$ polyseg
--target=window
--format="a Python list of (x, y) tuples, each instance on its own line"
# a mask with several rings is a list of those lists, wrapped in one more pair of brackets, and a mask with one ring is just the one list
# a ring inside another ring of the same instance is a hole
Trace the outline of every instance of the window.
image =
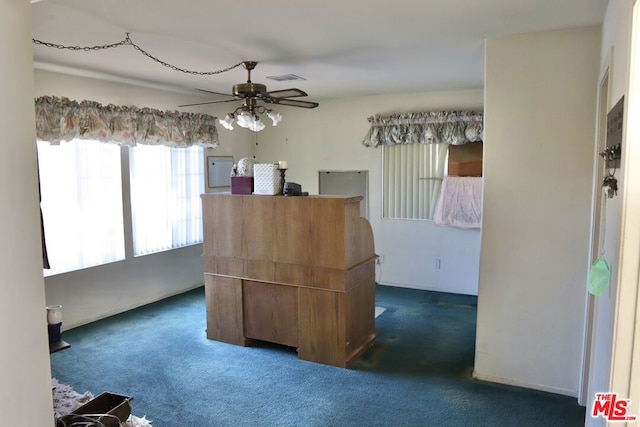
[(132, 214), (133, 248), (135, 256), (143, 255), (202, 242), (202, 219), (200, 195), (204, 192), (204, 156), (202, 148), (195, 146), (188, 148), (173, 148), (162, 146), (139, 145), (130, 149), (130, 179)]
[(41, 141), (37, 142), (41, 198), (41, 203), (48, 255), (51, 268), (43, 271), (46, 276), (125, 259), (121, 175), (120, 150), (119, 146), (92, 141), (73, 140), (56, 145)]
[(470, 111), (426, 111), (395, 114), (387, 116), (376, 115), (368, 118), (371, 127), (362, 144), (368, 147), (383, 147), (383, 217), (388, 218), (417, 219), (433, 219), (439, 196), (442, 181), (447, 169), (448, 145), (459, 145), (483, 140), (483, 114)]
[(383, 217), (387, 218), (408, 219), (433, 219), (442, 180), (445, 174), (447, 153), (449, 144), (443, 143), (424, 144), (420, 143), (385, 145), (383, 156)]

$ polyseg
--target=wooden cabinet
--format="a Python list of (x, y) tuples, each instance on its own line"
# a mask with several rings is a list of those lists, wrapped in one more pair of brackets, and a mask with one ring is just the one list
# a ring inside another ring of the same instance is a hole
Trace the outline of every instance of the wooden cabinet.
[(256, 340), (268, 341), (298, 348), (298, 358), (344, 368), (375, 341), (375, 256), (372, 230), (368, 221), (360, 216), (360, 197), (326, 196), (295, 197), (219, 194), (202, 195), (204, 222), (204, 264), (207, 312), (207, 338), (245, 346)]

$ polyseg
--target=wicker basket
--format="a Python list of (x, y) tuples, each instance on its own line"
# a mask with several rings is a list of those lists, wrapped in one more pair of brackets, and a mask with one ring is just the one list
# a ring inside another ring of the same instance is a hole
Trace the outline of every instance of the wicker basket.
[(107, 392), (103, 392), (96, 397), (79, 407), (69, 414), (59, 418), (56, 422), (56, 427), (72, 426), (91, 426), (120, 427), (129, 417), (131, 413), (131, 401), (133, 397)]
[(278, 164), (256, 164), (253, 166), (254, 180), (254, 194), (265, 195), (274, 195), (281, 194), (282, 190), (282, 183), (280, 171), (278, 168)]

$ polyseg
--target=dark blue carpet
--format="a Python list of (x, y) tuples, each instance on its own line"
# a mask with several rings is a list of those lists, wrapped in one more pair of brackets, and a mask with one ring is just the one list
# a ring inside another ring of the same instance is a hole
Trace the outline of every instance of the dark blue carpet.
[(206, 319), (203, 288), (65, 332), (62, 337), (73, 346), (51, 356), (53, 377), (80, 392), (90, 391), (95, 394), (106, 391), (133, 396), (133, 414), (149, 418), (155, 427), (255, 426), (444, 426), (584, 426), (585, 411), (574, 398), (472, 380), (471, 373), (473, 368), (477, 301), (476, 297), (382, 286), (377, 286), (376, 300), (386, 311), (376, 319), (377, 341), (349, 370), (298, 360), (294, 349), (265, 343), (245, 348), (208, 340), (205, 335)]

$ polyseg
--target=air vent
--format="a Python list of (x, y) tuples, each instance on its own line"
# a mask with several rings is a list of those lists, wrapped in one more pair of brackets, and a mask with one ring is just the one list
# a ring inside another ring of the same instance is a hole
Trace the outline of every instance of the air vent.
[(298, 76), (294, 74), (284, 74), (286, 75), (268, 76), (267, 78), (275, 81), (282, 82), (289, 81), (302, 80), (306, 80), (305, 78)]

